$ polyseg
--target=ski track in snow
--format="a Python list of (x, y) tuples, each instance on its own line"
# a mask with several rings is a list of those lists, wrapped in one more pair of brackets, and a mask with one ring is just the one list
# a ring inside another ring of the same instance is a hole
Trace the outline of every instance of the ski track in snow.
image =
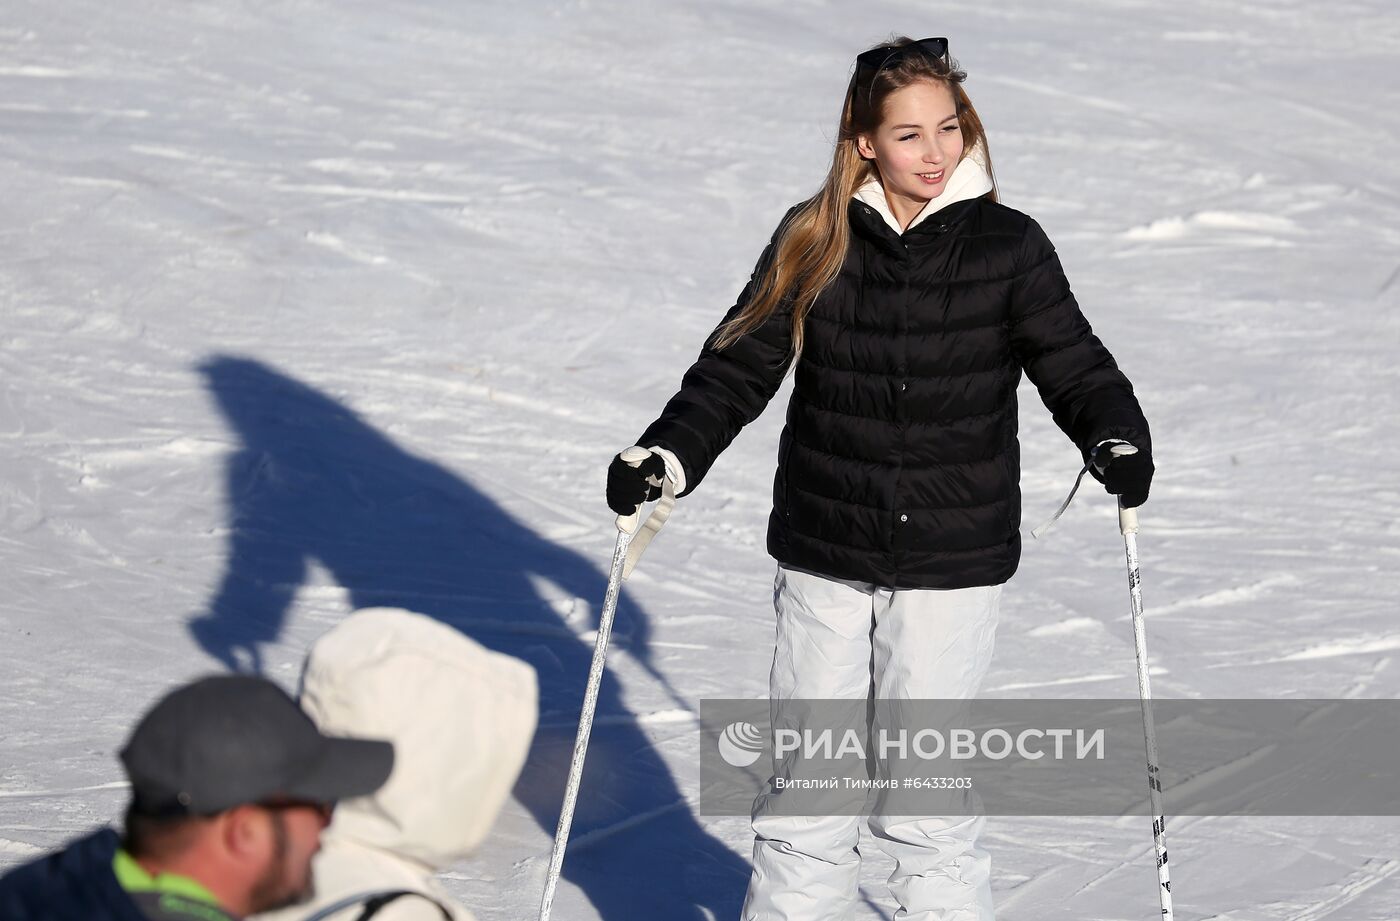
[[(1158, 473), (1139, 535), (1154, 692), (1162, 698), (1396, 698), (1394, 611), (1400, 608), (1400, 379), (1400, 171), (1393, 159), (1400, 95), (1391, 73), (1400, 35), (1389, 3), (1070, 4), (924, 7), (757, 3), (714, 7), (553, 2), (524, 9), (362, 2), (239, 7), (18, 0), (0, 28), (0, 158), (7, 178), (0, 232), (0, 588), (0, 870), (117, 815), (125, 794), (113, 753), (148, 702), (173, 683), (223, 664), (190, 630), (221, 590), (288, 599), (237, 624), (269, 676), (292, 688), (307, 644), (358, 604), (411, 605), (532, 660), (549, 695), (540, 733), (569, 739), (615, 532), (601, 497), (606, 462), (653, 418), (743, 283), (779, 215), (814, 190), (826, 166), (838, 99), (857, 48), (893, 32), (951, 35), (991, 139), (1002, 197), (1046, 226), (1091, 323), (1132, 378), (1153, 424)], [(648, 880), (564, 878), (558, 912), (585, 921), (639, 885), (676, 892), (672, 917), (715, 918), (740, 898), (752, 834), (744, 818), (699, 816), (693, 732), (701, 698), (762, 698), (772, 658), (772, 564), (763, 551), (774, 458), (789, 382), (679, 507), (629, 583), (608, 669), (617, 689), (597, 725), (632, 746), (610, 766), (644, 762), (636, 797), (572, 840), (599, 862), (651, 850)], [(1190, 818), (1167, 823), (1178, 915), (1185, 920), (1389, 921), (1400, 916), (1400, 822), (1389, 818)], [(1020, 573), (1006, 589), (996, 657), (982, 692), (998, 697), (1134, 697), (1137, 685), (1122, 552), (1111, 502), (1090, 482), (1052, 532), (1026, 544)], [(1157, 912), (1150, 831), (1142, 818), (991, 817), (986, 828), (1003, 917), (1127, 919)], [(483, 921), (505, 921), (535, 910), (554, 827), (512, 801), (483, 852), (443, 876)], [(1026, 383), (1020, 392), (1025, 527), (1054, 510), (1081, 462)], [(858, 918), (892, 918), (887, 861), (865, 832)], [(275, 578), (230, 556), (240, 539), (294, 570)]]
[(1292, 917), (1293, 921), (1316, 921), (1335, 916), (1340, 909), (1354, 902), (1370, 889), (1386, 881), (1400, 870), (1400, 859), (1369, 859), (1361, 869), (1349, 875), (1337, 888), (1336, 894), (1318, 903), (1308, 905)]

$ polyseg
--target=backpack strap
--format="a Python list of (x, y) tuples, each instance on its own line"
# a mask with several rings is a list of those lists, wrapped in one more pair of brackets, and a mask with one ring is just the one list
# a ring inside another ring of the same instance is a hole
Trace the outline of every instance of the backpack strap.
[(394, 901), (405, 896), (417, 896), (430, 902), (437, 907), (446, 921), (454, 921), (450, 911), (441, 903), (424, 893), (412, 890), (399, 890), (380, 893), (365, 900), (363, 910), (354, 921), (368, 921), (384, 907)]
[(379, 890), (359, 893), (337, 900), (306, 917), (302, 921), (323, 921), (349, 908), (359, 905), (365, 906), (359, 914), (355, 917), (355, 921), (368, 921), (384, 907), (399, 898), (406, 896), (415, 896), (427, 900), (437, 907), (445, 921), (453, 921), (453, 917), (448, 908), (427, 894), (414, 890)]

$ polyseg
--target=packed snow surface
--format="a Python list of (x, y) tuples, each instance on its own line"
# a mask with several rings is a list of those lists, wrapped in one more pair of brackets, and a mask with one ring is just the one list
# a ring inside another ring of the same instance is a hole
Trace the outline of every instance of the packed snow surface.
[[(217, 667), (255, 668), (292, 688), (307, 645), (357, 606), (390, 605), (426, 612), (535, 665), (542, 685), (541, 727), (529, 767), (487, 847), (446, 881), (485, 921), (528, 918), (537, 908), (615, 530), (601, 497), (605, 466), (653, 417), (741, 286), (780, 215), (820, 183), (854, 54), (890, 34), (948, 35), (987, 128), (1003, 201), (1036, 217), (1055, 241), (1084, 310), (1135, 384), (1154, 430), (1158, 471), (1140, 537), (1155, 694), (1164, 697), (1395, 697), (1399, 694), (1400, 350), (1400, 20), (1389, 2), (893, 2), (484, 2), (9, 0), (0, 34), (0, 869), (117, 816), (126, 796), (114, 753), (144, 706), (176, 682)], [(763, 696), (774, 634), (764, 532), (784, 392), (684, 501), (627, 586), (556, 918), (736, 918), (752, 839), (746, 820), (699, 814), (695, 711), (701, 698)], [(1180, 918), (1379, 921), (1400, 916), (1400, 821), (1390, 818), (1171, 818), (1170, 863)], [(1054, 530), (1028, 547), (1007, 591), (988, 696), (1136, 697), (1123, 553), (1111, 502), (1093, 483)], [(1001, 818), (988, 822), (999, 914), (1008, 919), (1129, 919), (1157, 914), (1150, 822), (1142, 818)], [(1077, 471), (1078, 457), (1027, 385), (1021, 410), (1026, 526), (1048, 517)], [(861, 917), (891, 918), (884, 860), (867, 847)]]

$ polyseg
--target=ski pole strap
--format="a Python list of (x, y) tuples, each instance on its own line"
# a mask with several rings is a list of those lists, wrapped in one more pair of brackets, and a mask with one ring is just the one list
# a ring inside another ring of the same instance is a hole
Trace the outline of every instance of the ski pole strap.
[[(628, 547), (622, 574), (623, 581), (627, 579), (647, 546), (667, 521), (675, 504), (675, 487), (670, 477), (662, 477), (662, 495), (645, 521), (635, 533)], [(619, 527), (622, 527), (622, 519), (619, 519)], [(626, 516), (631, 519), (636, 516)]]
[[(624, 581), (628, 577), (647, 546), (667, 520), (675, 504), (675, 484), (669, 476), (648, 476), (647, 481), (650, 485), (661, 489), (661, 496), (644, 523), (640, 521), (641, 505), (630, 514), (618, 516), (616, 523), (619, 530), (631, 536), (627, 548), (621, 577)], [(650, 450), (637, 446), (626, 448), (619, 456), (624, 461), (634, 467), (653, 455)]]
[(1084, 475), (1091, 469), (1092, 461), (1086, 463), (1079, 473), (1070, 491), (1056, 512), (1045, 522), (1031, 531), (1032, 537), (1037, 539), (1051, 527), (1062, 515), (1070, 505), (1082, 482)]
[[(1045, 522), (1031, 531), (1032, 538), (1038, 538), (1044, 533), (1060, 518), (1070, 505), (1085, 475), (1093, 467), (1098, 466), (1101, 473), (1105, 465), (1096, 465), (1096, 459), (1098, 450), (1109, 445), (1110, 455), (1119, 456), (1138, 453), (1135, 447), (1123, 440), (1114, 438), (1101, 441), (1090, 451), (1088, 460), (1080, 471), (1069, 493), (1057, 511)], [(1124, 534), (1128, 533), (1122, 510), (1120, 501), (1120, 526)], [(1131, 516), (1133, 533), (1136, 533), (1136, 516), (1134, 512)]]

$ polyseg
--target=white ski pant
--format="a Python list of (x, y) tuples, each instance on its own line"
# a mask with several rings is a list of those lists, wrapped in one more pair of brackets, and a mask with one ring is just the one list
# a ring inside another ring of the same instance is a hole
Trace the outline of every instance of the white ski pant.
[[(772, 701), (799, 699), (965, 699), (974, 697), (991, 661), (1001, 586), (949, 590), (893, 590), (780, 566), (774, 583), (778, 639), (769, 683)], [(742, 921), (813, 921), (848, 918), (858, 896), (860, 815), (802, 816), (763, 815), (755, 803), (753, 872), (742, 913)], [(923, 817), (870, 815), (868, 824), (881, 849), (896, 861), (887, 884), (899, 906), (895, 921), (993, 921), (989, 855), (975, 844), (985, 819), (980, 816)]]

